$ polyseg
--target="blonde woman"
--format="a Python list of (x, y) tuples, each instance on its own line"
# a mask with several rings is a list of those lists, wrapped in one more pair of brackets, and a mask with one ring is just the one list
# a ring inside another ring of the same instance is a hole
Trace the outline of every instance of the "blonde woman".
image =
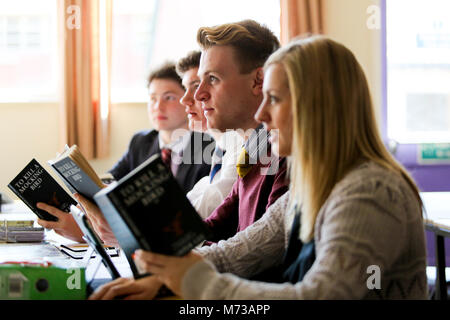
[[(340, 44), (323, 37), (315, 37), (295, 41), (273, 54), (265, 65), (264, 100), (255, 116), (272, 132), (273, 147), (282, 156), (290, 156), (290, 191), (271, 206), (268, 211), (259, 221), (230, 239), (181, 257), (169, 257), (138, 250), (135, 259), (177, 294), (188, 299), (426, 299), (427, 293), (424, 229), (422, 223), (422, 205), (417, 187), (407, 173), (389, 154), (382, 143), (377, 129), (367, 82), (362, 69), (351, 52)], [(260, 272), (276, 267), (280, 281), (271, 283), (248, 280)]]

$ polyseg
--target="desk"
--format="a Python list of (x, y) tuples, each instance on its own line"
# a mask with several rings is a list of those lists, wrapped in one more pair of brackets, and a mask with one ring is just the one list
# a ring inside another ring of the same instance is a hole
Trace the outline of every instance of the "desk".
[[(62, 253), (57, 247), (61, 244), (70, 244), (76, 243), (59, 235), (52, 230), (46, 230), (45, 235), (45, 242), (37, 243), (5, 243), (0, 242), (0, 262), (11, 261), (41, 261), (43, 260), (55, 263), (61, 262), (65, 264), (69, 264), (75, 267), (82, 267), (83, 261), (79, 260), (73, 259)], [(0, 220), (4, 217), (14, 217), (14, 219), (30, 219), (37, 220), (36, 215), (20, 201), (15, 201), (13, 204), (3, 205), (1, 209)], [(96, 270), (96, 264), (89, 263), (86, 267), (86, 272), (85, 277), (88, 282), (94, 279), (112, 278), (103, 264)], [(131, 277), (132, 273), (124, 253), (120, 252), (119, 256), (111, 258), (122, 277)]]
[(436, 269), (436, 281), (435, 285), (436, 299), (441, 300), (447, 300), (447, 283), (445, 273), (446, 266), (445, 247), (445, 243), (444, 241), (445, 237), (450, 237), (450, 192), (422, 192), (421, 195), (424, 205), (426, 211), (424, 215), (424, 219), (425, 229), (433, 232), (435, 241)]

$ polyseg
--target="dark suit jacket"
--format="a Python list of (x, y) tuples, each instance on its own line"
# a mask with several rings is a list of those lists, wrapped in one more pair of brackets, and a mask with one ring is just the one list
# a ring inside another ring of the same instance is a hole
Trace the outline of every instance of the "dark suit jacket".
[[(213, 139), (209, 135), (196, 132), (192, 132), (190, 142), (183, 151), (182, 162), (178, 167), (175, 178), (186, 193), (191, 190), (198, 180), (209, 174), (210, 170), (211, 158), (214, 151), (215, 144)], [(159, 145), (158, 131), (154, 130), (137, 132), (131, 139), (128, 150), (109, 172), (118, 180), (123, 177), (153, 155), (161, 152)]]

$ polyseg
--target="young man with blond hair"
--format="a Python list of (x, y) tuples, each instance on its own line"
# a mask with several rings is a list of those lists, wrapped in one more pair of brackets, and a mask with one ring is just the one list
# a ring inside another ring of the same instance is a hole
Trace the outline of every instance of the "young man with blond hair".
[(202, 54), (198, 73), (201, 80), (195, 94), (195, 99), (201, 102), (209, 127), (224, 132), (229, 129), (238, 130), (245, 141), (237, 167), (239, 177), (231, 192), (224, 201), (211, 215), (206, 221), (212, 232), (211, 242), (225, 240), (248, 227), (261, 217), (269, 206), (288, 190), (284, 176), (286, 172), (285, 159), (272, 156), (268, 140), (268, 132), (253, 118), (263, 99), (262, 87), (263, 81), (263, 65), (266, 60), (279, 46), (278, 40), (268, 28), (252, 20), (245, 20), (213, 27), (203, 27), (198, 30), (197, 40), (202, 50)]

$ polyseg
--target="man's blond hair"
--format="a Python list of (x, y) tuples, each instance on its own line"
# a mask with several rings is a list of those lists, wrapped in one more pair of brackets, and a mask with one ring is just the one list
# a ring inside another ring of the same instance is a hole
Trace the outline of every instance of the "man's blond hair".
[(246, 74), (259, 67), (262, 67), (269, 56), (280, 47), (280, 43), (271, 30), (264, 26), (253, 20), (244, 20), (233, 23), (229, 23), (211, 27), (203, 27), (198, 30), (197, 35), (197, 41), (201, 48), (205, 50), (213, 46), (230, 46), (235, 49), (236, 57), (240, 64), (240, 69), (241, 73)]

